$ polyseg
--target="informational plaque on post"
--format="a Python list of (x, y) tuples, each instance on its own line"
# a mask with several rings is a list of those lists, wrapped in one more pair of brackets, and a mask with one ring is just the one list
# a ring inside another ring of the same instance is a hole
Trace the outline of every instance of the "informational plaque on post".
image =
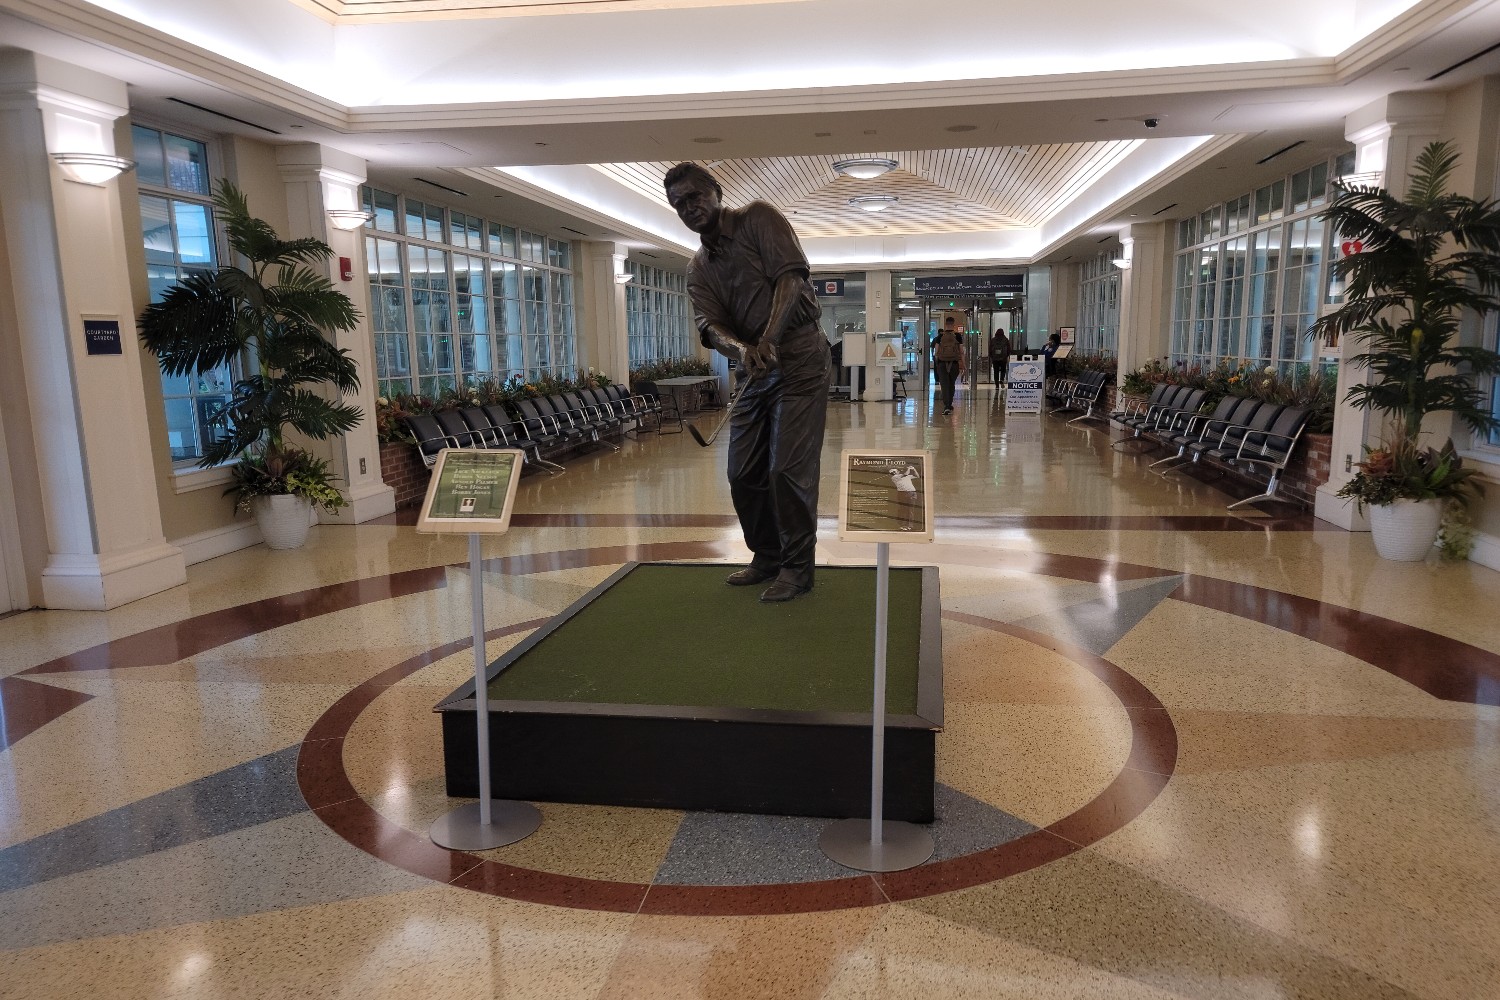
[(1029, 360), (1012, 360), (1008, 366), (1008, 386), (1005, 398), (1005, 412), (1041, 413), (1043, 406), (1044, 365), (1042, 361)]
[(931, 452), (852, 449), (842, 451), (839, 503), (839, 539), (847, 541), (882, 542), (932, 542), (934, 535), (934, 504), (928, 477), (932, 464)]
[(416, 525), (417, 532), (434, 533), (473, 533), (500, 534), (508, 530), (523, 462), (523, 453), (516, 449), (445, 449), (439, 453)]

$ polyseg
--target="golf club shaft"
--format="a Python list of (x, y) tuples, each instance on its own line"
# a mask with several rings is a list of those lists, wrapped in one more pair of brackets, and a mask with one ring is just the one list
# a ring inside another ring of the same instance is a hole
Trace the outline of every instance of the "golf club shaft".
[(708, 437), (704, 438), (695, 425), (689, 424), (689, 431), (700, 446), (708, 447), (713, 443), (722, 429), (729, 421), (736, 403), (751, 380), (748, 376), (739, 382), (726, 405), (724, 416)]

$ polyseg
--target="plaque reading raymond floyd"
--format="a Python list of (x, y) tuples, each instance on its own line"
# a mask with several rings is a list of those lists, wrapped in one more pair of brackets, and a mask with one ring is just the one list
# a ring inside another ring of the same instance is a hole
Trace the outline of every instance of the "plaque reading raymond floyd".
[(902, 452), (867, 449), (855, 449), (842, 451), (839, 503), (839, 536), (841, 540), (877, 542), (932, 542), (934, 530), (934, 500), (928, 477), (932, 466), (931, 453), (927, 451)]
[(445, 449), (439, 454), (416, 526), (417, 532), (438, 533), (503, 533), (508, 530), (523, 461), (523, 452), (515, 449)]

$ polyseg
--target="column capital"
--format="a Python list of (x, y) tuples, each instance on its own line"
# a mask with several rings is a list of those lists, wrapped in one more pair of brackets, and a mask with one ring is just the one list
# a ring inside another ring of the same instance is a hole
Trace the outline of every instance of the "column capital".
[(1438, 128), (1445, 112), (1447, 99), (1443, 92), (1396, 92), (1381, 97), (1348, 114), (1345, 119), (1345, 138), (1357, 144), (1379, 134), (1403, 128), (1425, 130)]
[(41, 107), (109, 122), (128, 114), (129, 103), (126, 85), (122, 82), (87, 69), (24, 50), (0, 51), (0, 108), (11, 109)]

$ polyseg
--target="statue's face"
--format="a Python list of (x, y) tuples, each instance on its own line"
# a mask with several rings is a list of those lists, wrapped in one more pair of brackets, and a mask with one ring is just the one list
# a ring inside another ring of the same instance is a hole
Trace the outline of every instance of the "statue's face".
[(717, 226), (721, 205), (720, 197), (715, 187), (704, 178), (688, 175), (672, 185), (667, 192), (668, 201), (684, 224), (693, 231), (702, 235)]

